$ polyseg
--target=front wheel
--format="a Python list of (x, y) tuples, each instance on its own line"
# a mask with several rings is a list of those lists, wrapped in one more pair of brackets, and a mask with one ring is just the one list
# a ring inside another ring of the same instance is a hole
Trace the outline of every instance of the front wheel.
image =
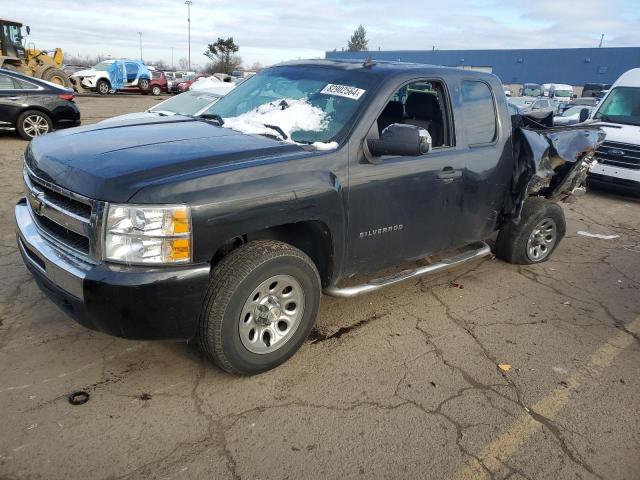
[(531, 264), (540, 263), (548, 260), (550, 256), (564, 236), (566, 231), (566, 222), (562, 208), (556, 203), (543, 198), (531, 197), (525, 201), (522, 212), (521, 219), (518, 224), (510, 223), (504, 226), (500, 231), (496, 240), (495, 251), (496, 256), (508, 262), (516, 264)]
[(111, 87), (108, 81), (104, 79), (99, 79), (96, 85), (96, 89), (98, 93), (102, 95), (106, 95), (110, 92), (111, 88)]
[(201, 314), (199, 337), (201, 346), (209, 358), (223, 369), (231, 373), (249, 375), (258, 373), (274, 368), (289, 359), (302, 345), (314, 324), (320, 303), (321, 287), (318, 271), (310, 258), (300, 250), (282, 242), (267, 240), (251, 242), (233, 251), (214, 268)]

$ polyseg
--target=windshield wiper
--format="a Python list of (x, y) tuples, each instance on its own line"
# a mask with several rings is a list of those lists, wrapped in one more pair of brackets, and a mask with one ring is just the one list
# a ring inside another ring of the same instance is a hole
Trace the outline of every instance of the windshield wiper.
[(274, 130), (280, 134), (283, 140), (287, 140), (288, 138), (287, 134), (279, 127), (275, 125), (263, 124), (265, 127), (270, 129)]
[(224, 120), (220, 115), (216, 114), (211, 114), (205, 113), (200, 115), (197, 117), (206, 120), (210, 120), (216, 123), (218, 126), (222, 127), (224, 124)]

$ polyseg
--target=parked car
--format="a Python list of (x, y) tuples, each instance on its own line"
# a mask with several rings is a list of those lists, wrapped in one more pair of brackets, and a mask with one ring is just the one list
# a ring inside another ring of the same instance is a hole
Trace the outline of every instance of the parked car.
[(7, 130), (16, 131), (25, 139), (29, 140), (55, 130), (80, 125), (80, 112), (74, 101), (74, 91), (56, 84), (21, 74), (10, 70), (0, 69), (0, 130)]
[(539, 97), (543, 96), (544, 91), (542, 85), (535, 83), (524, 83), (520, 89), (519, 96), (535, 97)]
[[(563, 210), (556, 201), (568, 197), (581, 186), (595, 149), (605, 135), (597, 126), (527, 129), (527, 116), (516, 116), (513, 124), (498, 77), (483, 72), (414, 64), (314, 60), (293, 62), (265, 69), (212, 105), (204, 118), (173, 117), (87, 126), (69, 136), (63, 132), (34, 140), (24, 154), (27, 190), (44, 192), (37, 202), (30, 193), (15, 206), (19, 249), (26, 265), (46, 294), (84, 326), (119, 336), (138, 339), (197, 339), (208, 357), (226, 371), (252, 375), (275, 367), (290, 358), (304, 343), (314, 324), (323, 289), (329, 296), (352, 297), (487, 256), (492, 252), (484, 240), (497, 234), (494, 251), (499, 258), (515, 264), (537, 264), (548, 259), (566, 233)], [(346, 287), (341, 281), (413, 259), (460, 248), (442, 260)]]
[(640, 195), (640, 68), (628, 70), (620, 76), (599, 104), (592, 117), (607, 134), (606, 140), (598, 149), (596, 153), (597, 164), (590, 169), (589, 180), (589, 185)]
[(217, 93), (201, 90), (189, 91), (170, 98), (154, 106), (143, 112), (135, 112), (112, 117), (104, 120), (100, 123), (145, 118), (156, 118), (160, 116), (185, 115), (188, 116), (198, 116), (206, 112), (222, 95)]
[(583, 90), (581, 96), (589, 98), (589, 97), (593, 97), (597, 98), (602, 91), (608, 90), (611, 88), (611, 84), (588, 83), (584, 85)]
[(550, 100), (554, 100), (557, 105), (565, 103), (569, 103), (573, 99), (577, 97), (575, 96), (572, 85), (562, 84), (551, 84), (548, 96)]
[(151, 93), (157, 97), (163, 93), (169, 93), (168, 86), (168, 82), (164, 73), (164, 72), (157, 70), (150, 70), (151, 78), (149, 81), (147, 90), (143, 90), (138, 86), (128, 86), (118, 90), (118, 91), (129, 92), (139, 92), (143, 94)]
[(534, 111), (541, 111), (556, 112), (556, 106), (554, 101), (546, 98), (534, 97), (513, 97), (508, 99), (508, 102), (516, 106), (520, 112), (522, 114)]
[[(148, 90), (151, 76), (149, 70), (140, 61), (128, 60), (124, 59), (122, 60), (106, 60), (99, 63), (90, 69), (82, 70), (76, 72), (70, 76), (71, 81), (77, 91), (95, 91), (101, 94), (105, 95), (112, 91), (119, 90), (123, 88), (134, 87), (138, 88), (143, 91)], [(116, 79), (109, 72), (116, 68), (120, 78)]]
[(175, 93), (177, 90), (177, 85), (183, 81), (190, 76), (195, 76), (195, 72), (176, 71), (172, 72), (166, 71), (164, 72), (168, 82), (168, 89), (170, 93)]
[(211, 75), (205, 74), (197, 74), (199, 75), (188, 76), (187, 79), (177, 84), (174, 91), (176, 93), (182, 93), (188, 91), (193, 83), (201, 78), (207, 78)]
[(560, 115), (554, 116), (553, 122), (555, 126), (560, 126), (571, 125), (585, 122), (587, 120), (594, 109), (593, 107), (583, 106), (573, 106), (566, 110)]

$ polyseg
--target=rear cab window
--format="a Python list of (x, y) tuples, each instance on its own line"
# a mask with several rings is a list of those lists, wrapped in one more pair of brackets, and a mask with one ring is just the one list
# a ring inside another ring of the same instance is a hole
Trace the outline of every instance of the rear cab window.
[(480, 146), (490, 144), (496, 141), (497, 137), (497, 119), (494, 98), (491, 89), (487, 83), (477, 80), (462, 80), (462, 106), (461, 111), (466, 129), (467, 142), (470, 147)]

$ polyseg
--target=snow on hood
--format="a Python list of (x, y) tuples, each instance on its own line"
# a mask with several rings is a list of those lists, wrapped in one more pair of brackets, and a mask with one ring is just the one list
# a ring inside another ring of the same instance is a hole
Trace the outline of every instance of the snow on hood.
[[(274, 135), (289, 143), (296, 143), (290, 138), (293, 133), (299, 131), (311, 131), (318, 132), (327, 128), (329, 121), (326, 114), (321, 108), (311, 105), (306, 98), (301, 99), (285, 99), (267, 103), (238, 116), (224, 119), (224, 127), (232, 129), (246, 134), (261, 135)], [(311, 145), (318, 150), (328, 150), (337, 148), (337, 142), (326, 143), (320, 142), (315, 142)], [(282, 138), (282, 134), (278, 129), (272, 127), (277, 127), (287, 136)]]

